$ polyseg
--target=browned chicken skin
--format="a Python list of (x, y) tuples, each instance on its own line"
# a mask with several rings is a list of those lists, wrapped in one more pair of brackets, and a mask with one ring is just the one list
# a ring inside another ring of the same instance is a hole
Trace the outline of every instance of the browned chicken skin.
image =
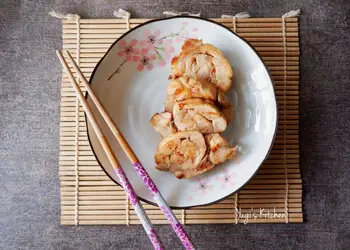
[(236, 153), (237, 147), (233, 148), (228, 143), (225, 138), (224, 138), (219, 134), (211, 134), (204, 137), (210, 149), (209, 157), (209, 161), (214, 164), (224, 163), (227, 159), (232, 159), (235, 157)]
[(220, 106), (220, 110), (224, 115), (226, 119), (228, 125), (233, 119), (234, 117), (234, 110), (232, 102), (229, 99), (224, 92), (220, 91), (218, 91), (218, 95), (217, 100), (221, 107)]
[(200, 132), (196, 131), (186, 131), (184, 132), (180, 132), (174, 133), (164, 138), (160, 143), (158, 147), (157, 152), (155, 156), (155, 161), (159, 170), (168, 170), (173, 172), (177, 178), (191, 178), (191, 177), (202, 173), (213, 167), (212, 163), (206, 168), (197, 169), (206, 153), (207, 147), (204, 137)]
[(233, 74), (231, 66), (218, 49), (210, 44), (203, 44), (201, 40), (189, 39), (184, 43), (180, 55), (173, 58), (172, 63), (173, 74), (167, 90), (167, 98), (165, 104), (165, 112), (156, 114), (152, 117), (151, 122), (155, 130), (164, 137), (158, 146), (155, 156), (156, 168), (163, 171), (171, 171), (178, 179), (187, 179), (201, 174), (213, 168), (217, 165), (235, 157), (237, 147), (232, 148), (226, 140), (219, 133), (225, 131), (229, 122), (233, 119), (233, 105), (226, 94), (230, 87)]
[(158, 132), (164, 137), (172, 133), (174, 133), (177, 131), (175, 127), (174, 126), (172, 118), (172, 113), (166, 112), (162, 112), (164, 113), (157, 113), (154, 115), (153, 116), (151, 120), (151, 123), (155, 130)]
[(203, 173), (213, 168), (217, 164), (221, 163), (229, 159), (233, 159), (236, 153), (236, 148), (231, 148), (226, 140), (219, 134), (211, 134), (204, 137), (199, 131), (186, 131), (184, 132), (176, 132), (164, 138), (159, 145), (155, 156), (155, 160), (158, 170), (173, 172), (176, 177), (180, 179), (187, 179)]
[(218, 89), (226, 92), (230, 89), (233, 73), (232, 69), (229, 63), (224, 57), (220, 51), (214, 46), (209, 44), (203, 44), (201, 40), (193, 39), (187, 39), (182, 48), (182, 50), (179, 56), (174, 57), (171, 63), (173, 71), (174, 77), (181, 76), (187, 76), (194, 79), (201, 81), (207, 81), (212, 83), (216, 85)]
[(168, 86), (167, 93), (167, 97), (165, 105), (165, 110), (168, 112), (172, 112), (174, 106), (177, 101), (181, 101), (185, 99), (197, 97), (214, 101), (216, 100), (217, 93), (216, 86), (206, 81), (201, 81), (201, 82), (185, 76), (184, 76), (171, 80)]
[(176, 103), (173, 109), (173, 113), (174, 121), (175, 125), (179, 131), (192, 131), (196, 130), (204, 134), (208, 134), (222, 132), (226, 130), (227, 124), (226, 120), (224, 116), (215, 105), (214, 103), (206, 101), (202, 99), (198, 98), (191, 98)]

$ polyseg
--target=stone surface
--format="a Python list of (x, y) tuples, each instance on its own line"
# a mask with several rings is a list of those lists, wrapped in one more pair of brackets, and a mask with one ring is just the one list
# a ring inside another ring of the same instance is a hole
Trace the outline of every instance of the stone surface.
[[(130, 10), (133, 17), (161, 17), (164, 10), (173, 10), (197, 12), (201, 11), (203, 17), (217, 17), (221, 15), (247, 11), (254, 17), (276, 17), (292, 9), (300, 8), (303, 14), (300, 20), (301, 54), (300, 113), (300, 148), (304, 195), (305, 224), (251, 225), (203, 225), (185, 226), (198, 249), (349, 249), (350, 166), (350, 69), (350, 40), (349, 15), (350, 4), (348, 0), (306, 0), (302, 1), (256, 0), (188, 1), (132, 0), (110, 1), (106, 0), (86, 1), (46, 0), (40, 1), (20, 0), (1, 0), (0, 5), (0, 209), (0, 249), (152, 249), (150, 244), (141, 226), (60, 226), (59, 179), (58, 175), (59, 135), (59, 108), (61, 69), (54, 50), (61, 47), (61, 28), (60, 21), (51, 17), (47, 13), (52, 10), (79, 14), (84, 18), (111, 18), (113, 11), (122, 8)], [(181, 249), (181, 245), (169, 226), (156, 226), (167, 249)]]

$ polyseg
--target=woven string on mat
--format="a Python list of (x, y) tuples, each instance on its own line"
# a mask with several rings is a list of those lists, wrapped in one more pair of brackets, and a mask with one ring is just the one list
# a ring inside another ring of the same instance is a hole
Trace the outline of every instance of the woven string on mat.
[[(235, 15), (228, 15), (224, 14), (220, 17), (226, 19), (232, 19), (233, 30), (236, 34), (237, 28), (237, 24), (236, 19), (239, 18), (249, 18), (251, 17), (249, 13), (245, 12), (240, 12), (242, 13), (238, 13)], [(234, 210), (235, 220), (235, 224), (238, 224), (239, 220), (238, 202), (239, 196), (238, 192), (236, 192), (234, 198)]]
[(201, 12), (197, 13), (184, 12), (172, 11), (164, 11), (163, 14), (167, 16), (177, 16), (181, 15), (186, 16), (195, 16), (199, 17), (201, 16)]
[[(187, 16), (195, 16), (200, 17), (201, 13), (200, 12), (198, 13), (183, 12), (171, 11), (164, 11), (163, 14), (169, 16), (178, 16), (182, 15)], [(186, 209), (182, 209), (181, 212), (181, 222), (182, 224), (186, 224)]]
[(126, 28), (128, 32), (130, 29), (130, 21), (131, 13), (122, 9), (118, 9), (120, 10), (114, 12), (113, 14), (118, 18), (124, 19), (126, 22)]
[[(75, 146), (75, 168), (76, 172), (75, 195), (76, 199), (75, 202), (76, 206), (75, 211), (76, 211), (75, 216), (75, 224), (78, 225), (79, 223), (79, 196), (78, 198), (79, 192), (79, 164), (78, 160), (79, 148), (78, 143), (79, 145), (79, 101), (77, 97), (76, 96), (75, 103), (75, 109), (76, 115), (75, 113), (76, 121), (76, 125)], [(76, 59), (78, 67), (80, 66), (80, 16), (77, 15), (76, 21), (77, 29), (77, 40)], [(79, 83), (79, 77), (78, 79), (78, 85)]]
[(288, 223), (288, 197), (289, 187), (288, 180), (287, 157), (287, 146), (286, 148), (287, 140), (287, 131), (286, 126), (287, 128), (286, 121), (286, 105), (287, 85), (287, 52), (286, 35), (285, 18), (286, 17), (282, 16), (282, 26), (283, 46), (284, 54), (283, 58), (284, 74), (284, 93), (283, 98), (284, 112), (283, 116), (284, 128), (283, 133), (284, 131), (283, 142), (283, 147), (284, 151), (283, 156), (283, 161), (285, 173), (285, 222)]
[[(79, 101), (77, 97), (75, 99), (75, 119), (76, 117), (75, 123), (76, 127), (75, 128), (75, 140), (74, 145), (75, 151), (74, 158), (75, 180), (75, 200), (74, 221), (75, 225), (79, 225), (79, 124)], [(76, 62), (79, 67), (80, 65), (80, 16), (76, 14), (64, 14), (53, 11), (52, 10), (49, 14), (54, 17), (61, 19), (70, 20), (75, 20), (76, 22), (76, 26), (77, 30), (76, 37), (77, 40), (76, 45)], [(79, 82), (79, 77), (78, 79), (78, 84)]]
[(289, 191), (288, 175), (287, 158), (287, 126), (286, 122), (287, 110), (286, 105), (287, 107), (287, 102), (286, 98), (287, 92), (287, 51), (286, 30), (286, 18), (289, 17), (299, 16), (300, 14), (300, 10), (294, 10), (289, 12), (282, 15), (282, 28), (283, 46), (284, 54), (283, 58), (284, 76), (284, 88), (283, 103), (284, 107), (283, 109), (284, 113), (283, 117), (284, 127), (284, 131), (283, 129), (284, 134), (283, 136), (284, 140), (283, 147), (284, 151), (283, 158), (285, 174), (285, 223), (289, 223), (288, 197)]
[[(112, 14), (118, 18), (124, 19), (126, 23), (126, 30), (129, 31), (130, 29), (130, 21), (131, 13), (122, 9), (118, 9), (118, 11), (116, 11)], [(130, 204), (129, 200), (125, 194), (125, 204), (126, 204), (125, 208), (126, 222), (125, 220), (126, 225), (130, 225)]]
[(232, 19), (233, 29), (233, 30), (236, 34), (237, 25), (236, 24), (236, 20), (239, 18), (249, 18), (251, 17), (249, 13), (245, 12), (240, 12), (242, 13), (238, 13), (235, 15), (228, 15), (224, 14), (220, 17), (226, 19)]
[[(232, 18), (233, 26), (233, 30), (236, 34), (236, 18), (248, 18), (251, 16), (246, 12), (241, 12), (243, 13), (239, 13), (234, 16), (228, 15), (222, 15), (222, 18)], [(163, 12), (164, 15), (173, 16), (183, 15), (196, 16), (200, 17), (201, 13), (194, 14), (189, 12), (182, 12), (170, 11), (167, 11)], [(238, 206), (238, 193), (236, 193), (235, 196), (235, 205), (234, 209), (235, 219), (235, 223), (238, 224), (238, 212), (237, 214)], [(186, 222), (186, 211), (187, 210), (183, 209), (181, 214), (182, 224), (185, 224)]]

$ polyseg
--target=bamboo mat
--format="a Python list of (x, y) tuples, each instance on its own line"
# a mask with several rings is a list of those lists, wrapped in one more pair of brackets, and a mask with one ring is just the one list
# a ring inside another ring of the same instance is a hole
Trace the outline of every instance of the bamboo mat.
[[(299, 166), (299, 39), (298, 18), (265, 18), (225, 19), (219, 18), (214, 20), (228, 27), (247, 40), (255, 47), (264, 60), (270, 71), (274, 82), (279, 110), (279, 120), (277, 137), (270, 155), (254, 178), (238, 193), (221, 202), (213, 205), (174, 211), (180, 221), (185, 224), (234, 223), (295, 223), (303, 221), (302, 206), (302, 185)], [(61, 194), (61, 224), (67, 225), (124, 224), (140, 224), (138, 219), (121, 188), (108, 178), (101, 169), (92, 152), (88, 141), (84, 114), (76, 99), (75, 94), (67, 76), (63, 73), (61, 93), (60, 132), (60, 152), (59, 167)], [(88, 80), (94, 67), (113, 42), (130, 28), (134, 27), (150, 19), (79, 19), (63, 20), (63, 49), (69, 49), (81, 67)], [(154, 224), (163, 224), (167, 222), (159, 209), (151, 205), (144, 204), (148, 214)]]

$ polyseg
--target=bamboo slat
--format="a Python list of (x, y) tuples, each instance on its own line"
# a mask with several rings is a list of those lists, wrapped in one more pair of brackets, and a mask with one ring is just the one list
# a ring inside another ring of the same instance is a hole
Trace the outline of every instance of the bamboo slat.
[[(282, 18), (250, 18), (248, 19), (236, 19), (236, 32), (243, 37), (255, 47), (269, 69), (274, 85), (279, 110), (278, 127), (276, 138), (269, 157), (262, 165), (254, 178), (237, 194), (215, 204), (182, 210), (173, 210), (178, 219), (186, 224), (239, 223), (298, 223), (303, 222), (302, 198), (302, 185), (299, 164), (299, 42), (298, 18), (285, 18), (285, 38), (282, 33)], [(81, 107), (76, 107), (75, 93), (67, 76), (63, 72), (61, 88), (60, 135), (59, 143), (60, 147), (59, 171), (61, 198), (61, 225), (74, 225), (77, 218), (79, 225), (139, 224), (139, 221), (131, 206), (126, 203), (126, 197), (123, 190), (108, 178), (97, 162), (88, 141), (84, 114)], [(114, 41), (127, 31), (125, 20), (117, 19), (80, 19), (79, 34), (77, 34), (76, 20), (63, 20), (62, 36), (63, 40), (63, 49), (69, 50), (73, 56), (77, 57), (77, 35), (79, 35), (79, 49), (80, 67), (88, 79), (95, 66)], [(143, 203), (152, 222), (156, 224), (163, 224), (168, 223), (161, 211), (156, 207)], [(214, 20), (234, 30), (232, 19), (215, 18)], [(152, 19), (130, 19), (130, 27), (133, 28)], [(75, 123), (78, 117), (79, 126)], [(76, 187), (76, 179), (80, 181)], [(79, 135), (75, 136), (78, 129)]]

